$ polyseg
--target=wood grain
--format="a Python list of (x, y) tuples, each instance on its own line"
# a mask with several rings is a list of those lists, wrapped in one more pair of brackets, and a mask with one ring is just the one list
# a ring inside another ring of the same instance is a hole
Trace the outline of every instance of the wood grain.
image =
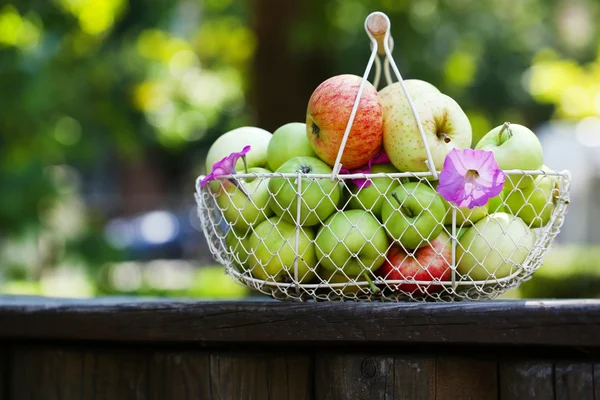
[(203, 344), (252, 343), (288, 344), (312, 346), (316, 344), (339, 345), (360, 342), (407, 344), (441, 344), (538, 345), (600, 347), (600, 300), (536, 301), (501, 301), (446, 304), (293, 303), (272, 301), (216, 302), (114, 299), (74, 300), (0, 297), (0, 338), (83, 340), (95, 340), (121, 342), (198, 342)]
[(554, 382), (554, 367), (553, 363), (546, 360), (502, 360), (499, 365), (500, 397), (501, 400), (536, 399), (555, 399)]
[(359, 399), (394, 399), (394, 357), (380, 356), (337, 354), (317, 355), (315, 362), (315, 396), (316, 400)]
[(72, 400), (81, 399), (84, 387), (83, 353), (78, 351), (66, 351), (61, 349), (30, 347), (16, 347), (13, 352), (13, 359), (11, 375), (12, 378), (10, 400), (28, 399), (51, 400)]
[(450, 357), (438, 357), (436, 367), (435, 400), (496, 400), (498, 397), (497, 375), (498, 377), (497, 362), (495, 359), (488, 359), (448, 356)]
[(7, 394), (9, 391), (8, 381), (9, 363), (9, 350), (7, 346), (6, 347), (0, 346), (0, 400), (4, 400), (8, 399)]
[(590, 363), (580, 363), (564, 360), (555, 363), (555, 391), (557, 400), (594, 400), (594, 380), (593, 365)]
[(212, 399), (211, 388), (210, 357), (208, 353), (192, 351), (187, 352), (162, 352), (154, 353), (150, 359), (149, 374), (149, 388), (148, 392), (150, 400), (177, 399), (185, 400), (200, 399)]
[(257, 354), (214, 354), (210, 357), (211, 391), (211, 399), (233, 400), (242, 399), (278, 399), (303, 400), (311, 398), (312, 386), (311, 364), (308, 356), (272, 356)]
[(412, 355), (410, 356), (402, 355), (394, 357), (394, 378), (395, 398), (401, 400), (424, 400), (435, 399), (436, 393), (436, 376), (437, 372), (436, 365), (436, 357), (427, 355), (417, 356)]

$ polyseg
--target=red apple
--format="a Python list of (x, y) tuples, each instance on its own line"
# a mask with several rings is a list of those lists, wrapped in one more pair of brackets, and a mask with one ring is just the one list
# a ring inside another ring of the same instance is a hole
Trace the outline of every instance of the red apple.
[[(306, 122), (307, 134), (313, 149), (320, 159), (333, 167), (335, 162), (356, 97), (362, 78), (355, 75), (345, 74), (332, 77), (319, 85), (309, 99)], [(349, 170), (363, 166), (380, 151), (383, 139), (383, 117), (382, 105), (377, 91), (372, 84), (367, 81), (364, 86), (358, 108), (346, 143), (341, 161), (342, 166)]]
[[(450, 237), (443, 231), (440, 235), (429, 244), (416, 250), (412, 254), (407, 254), (401, 246), (394, 244), (388, 252), (386, 261), (378, 271), (378, 274), (386, 280), (401, 280), (414, 278), (417, 281), (428, 281), (430, 282), (435, 280), (446, 281), (451, 278), (451, 270), (450, 265), (452, 254)], [(412, 293), (417, 292), (422, 294), (434, 292), (441, 289), (441, 285), (429, 285), (407, 284), (394, 285), (394, 289)]]

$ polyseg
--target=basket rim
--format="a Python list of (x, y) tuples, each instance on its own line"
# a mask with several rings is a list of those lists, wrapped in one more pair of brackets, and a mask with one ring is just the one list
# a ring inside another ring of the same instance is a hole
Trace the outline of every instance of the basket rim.
[[(226, 179), (266, 178), (296, 178), (300, 176), (304, 178), (349, 180), (353, 179), (386, 178), (422, 178), (433, 177), (432, 172), (405, 172), (383, 173), (370, 173), (330, 174), (319, 174), (303, 173), (299, 171), (296, 173), (267, 172), (255, 173), (241, 173), (222, 175), (216, 178), (209, 179), (208, 182)], [(569, 170), (560, 170), (562, 171), (537, 169), (532, 170), (514, 169), (502, 170), (506, 175), (517, 175), (536, 176), (543, 175), (560, 177), (570, 180), (571, 174)], [(207, 175), (201, 174), (196, 179), (196, 187), (200, 187), (200, 182), (205, 179)], [(437, 171), (439, 177), (441, 171)]]

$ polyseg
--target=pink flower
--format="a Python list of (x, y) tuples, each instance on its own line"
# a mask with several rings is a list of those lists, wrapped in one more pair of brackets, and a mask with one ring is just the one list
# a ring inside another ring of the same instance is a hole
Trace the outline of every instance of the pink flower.
[(205, 186), (207, 182), (211, 180), (218, 179), (223, 176), (235, 174), (236, 173), (235, 168), (237, 161), (241, 158), (245, 159), (245, 155), (251, 150), (251, 146), (247, 145), (239, 152), (234, 152), (219, 161), (214, 163), (211, 173), (206, 176), (200, 183), (201, 189)]
[[(353, 174), (362, 173), (367, 174), (371, 173), (372, 169), (372, 165), (382, 164), (391, 162), (388, 156), (382, 148), (375, 156), (370, 159), (367, 165), (351, 170), (351, 171), (344, 168), (340, 168), (340, 172), (344, 174)], [(362, 178), (358, 178), (350, 180), (360, 189), (370, 186), (372, 182), (370, 179)]]
[(505, 177), (504, 172), (499, 168), (492, 151), (466, 149), (462, 150), (454, 149), (445, 157), (444, 167), (440, 174), (437, 189), (442, 197), (460, 207), (472, 208), (485, 205), (489, 199), (499, 195), (503, 188)]

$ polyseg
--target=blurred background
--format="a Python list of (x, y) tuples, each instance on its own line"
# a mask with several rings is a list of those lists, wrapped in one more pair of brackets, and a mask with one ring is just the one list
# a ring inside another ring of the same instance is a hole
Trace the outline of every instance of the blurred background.
[(196, 217), (193, 197), (195, 177), (204, 172), (204, 158), (211, 143), (225, 131), (244, 125), (255, 125), (272, 131), (284, 123), (304, 120), (308, 97), (320, 82), (339, 73), (363, 74), (369, 54), (369, 42), (362, 26), (371, 11), (382, 11), (390, 16), (395, 43), (394, 56), (404, 77), (428, 80), (460, 103), (472, 122), (475, 142), (496, 125), (509, 121), (530, 126), (543, 142), (546, 163), (553, 169), (570, 169), (573, 176), (570, 213), (543, 267), (511, 297), (597, 297), (600, 292), (600, 102), (600, 2), (593, 0), (307, 0), (301, 2), (262, 0), (21, 0), (0, 4), (0, 293), (79, 297), (113, 294), (236, 298), (251, 295), (235, 283), (212, 261)]

